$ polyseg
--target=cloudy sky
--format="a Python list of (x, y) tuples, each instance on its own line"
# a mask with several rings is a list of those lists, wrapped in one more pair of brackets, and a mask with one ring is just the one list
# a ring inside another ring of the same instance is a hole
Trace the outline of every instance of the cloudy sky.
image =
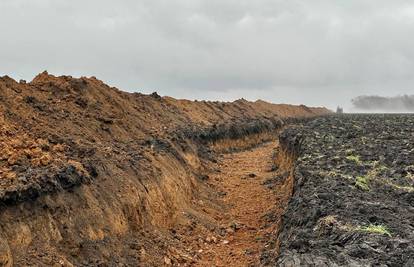
[(153, 91), (180, 98), (222, 100), (232, 100), (243, 97), (252, 100), (259, 98), (278, 103), (304, 103), (310, 105), (323, 105), (333, 108), (340, 104), (350, 109), (350, 100), (359, 95), (374, 95), (392, 96), (403, 94), (414, 94), (414, 1), (384, 0), (194, 0), (0, 0), (0, 75), (9, 75), (16, 79), (30, 80), (38, 73), (44, 70), (56, 75), (65, 74), (76, 76), (96, 76), (109, 84), (125, 90), (149, 93)]

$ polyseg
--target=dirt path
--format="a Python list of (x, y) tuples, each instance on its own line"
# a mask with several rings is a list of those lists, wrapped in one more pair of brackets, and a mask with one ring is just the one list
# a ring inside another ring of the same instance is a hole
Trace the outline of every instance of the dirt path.
[(253, 149), (241, 152), (224, 155), (222, 159), (218, 162), (220, 172), (214, 174), (210, 176), (210, 183), (223, 193), (223, 200), (227, 209), (215, 216), (216, 220), (225, 227), (226, 231), (224, 239), (206, 244), (200, 259), (195, 266), (255, 266), (259, 265), (261, 251), (264, 247), (264, 236), (275, 230), (276, 225), (267, 225), (264, 216), (274, 208), (277, 202), (274, 191), (270, 190), (263, 185), (264, 181), (271, 177), (274, 173), (270, 172), (272, 164), (272, 153), (277, 143), (273, 142)]

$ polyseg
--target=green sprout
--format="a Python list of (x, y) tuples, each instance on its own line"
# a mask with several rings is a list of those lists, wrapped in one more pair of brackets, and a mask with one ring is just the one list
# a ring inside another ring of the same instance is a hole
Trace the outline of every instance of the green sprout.
[(414, 192), (414, 187), (410, 186), (402, 186), (388, 181), (384, 183), (387, 184), (392, 187), (397, 189), (402, 190), (409, 192)]
[(369, 191), (368, 178), (363, 176), (358, 176), (356, 179), (356, 181), (355, 186), (356, 186), (361, 189), (365, 191)]
[(360, 164), (361, 162), (361, 161), (359, 156), (352, 155), (348, 156), (345, 158), (351, 161), (354, 161), (355, 163)]
[(391, 233), (386, 226), (382, 225), (378, 225), (370, 224), (369, 226), (361, 227), (358, 228), (358, 230), (365, 232), (371, 233), (375, 234), (386, 235), (390, 237), (391, 237)]

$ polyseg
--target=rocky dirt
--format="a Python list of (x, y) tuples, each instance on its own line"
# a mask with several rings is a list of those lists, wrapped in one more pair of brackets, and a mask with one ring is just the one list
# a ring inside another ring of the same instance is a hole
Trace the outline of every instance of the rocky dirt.
[[(197, 251), (208, 250), (202, 242), (199, 247), (190, 247), (194, 242), (188, 235), (192, 229), (204, 229), (206, 234), (221, 228), (224, 221), (210, 217), (207, 210), (225, 210), (227, 206), (217, 189), (221, 187), (208, 177), (215, 168), (221, 152), (242, 151), (273, 139), (283, 125), (302, 119), (328, 114), (328, 109), (301, 106), (275, 105), (261, 101), (251, 102), (241, 99), (232, 103), (178, 100), (153, 94), (126, 93), (107, 85), (95, 78), (56, 77), (45, 72), (39, 75), (31, 82), (17, 82), (6, 76), (0, 79), (0, 266), (132, 266), (189, 265), (205, 258)], [(259, 159), (263, 153), (257, 153)]]
[[(414, 115), (345, 115), (319, 118), (302, 127), (289, 129), (284, 132), (281, 142), (300, 149), (300, 156), (293, 169), (295, 178), (293, 194), (283, 219), (281, 230), (268, 245), (269, 249), (262, 255), (267, 265), (283, 266), (414, 266), (414, 170)], [(279, 247), (280, 242), (280, 256), (276, 257)]]

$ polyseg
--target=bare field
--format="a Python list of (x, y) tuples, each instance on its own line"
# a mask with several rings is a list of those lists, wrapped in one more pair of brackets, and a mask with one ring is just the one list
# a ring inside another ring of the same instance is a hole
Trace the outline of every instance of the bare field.
[(414, 115), (357, 115), (331, 116), (317, 119), (301, 127), (287, 130), (291, 136), (303, 140), (300, 156), (294, 169), (295, 177), (294, 193), (283, 218), (283, 225), (277, 239), (281, 242), (280, 254), (277, 262), (277, 266), (414, 266), (414, 250), (412, 245), (414, 241), (414, 129)]

